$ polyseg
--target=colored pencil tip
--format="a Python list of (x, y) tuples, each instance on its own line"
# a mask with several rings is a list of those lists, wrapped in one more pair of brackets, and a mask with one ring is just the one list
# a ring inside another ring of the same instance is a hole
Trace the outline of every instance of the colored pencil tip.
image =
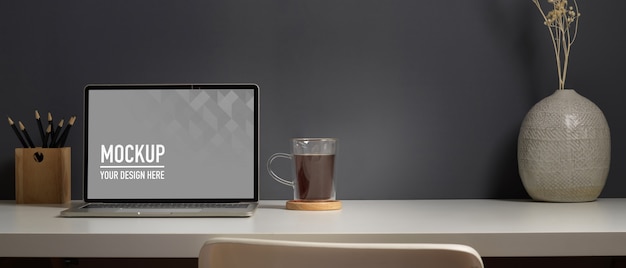
[(40, 120), (40, 115), (38, 111), (39, 110), (35, 110), (35, 116), (36, 120)]
[(19, 126), (22, 131), (23, 129), (24, 131), (25, 127), (21, 121), (18, 121)]
[(69, 121), (69, 125), (73, 125), (76, 119), (76, 116), (74, 116), (70, 118)]
[(14, 121), (9, 117), (8, 116), (8, 121), (10, 125), (14, 125)]

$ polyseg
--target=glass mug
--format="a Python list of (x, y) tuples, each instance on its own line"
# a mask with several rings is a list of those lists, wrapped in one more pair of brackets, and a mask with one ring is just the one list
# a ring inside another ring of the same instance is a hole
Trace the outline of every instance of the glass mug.
[[(335, 180), (335, 159), (337, 140), (333, 138), (295, 138), (291, 140), (292, 142), (292, 153), (275, 153), (268, 159), (267, 168), (270, 176), (280, 183), (294, 188), (294, 200), (299, 201), (328, 201), (336, 199)], [(278, 158), (285, 158), (293, 160), (293, 179), (289, 180), (281, 178), (271, 168), (272, 162)]]

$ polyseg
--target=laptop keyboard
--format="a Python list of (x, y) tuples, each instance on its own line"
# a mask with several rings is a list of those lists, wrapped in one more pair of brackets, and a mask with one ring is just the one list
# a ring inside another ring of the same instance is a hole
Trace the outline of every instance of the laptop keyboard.
[(114, 208), (137, 209), (186, 209), (193, 208), (197, 209), (212, 208), (247, 208), (249, 204), (241, 203), (98, 203), (94, 204), (89, 204), (84, 208)]

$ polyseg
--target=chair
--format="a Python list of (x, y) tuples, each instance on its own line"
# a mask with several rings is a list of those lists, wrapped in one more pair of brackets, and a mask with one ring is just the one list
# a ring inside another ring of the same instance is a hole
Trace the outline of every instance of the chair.
[(206, 242), (201, 249), (199, 257), (199, 268), (314, 268), (348, 268), (352, 267), (367, 268), (406, 268), (410, 267), (445, 268), (484, 268), (483, 264), (478, 252), (469, 246), (454, 244), (406, 243), (334, 243), (272, 240), (241, 238), (213, 238)]

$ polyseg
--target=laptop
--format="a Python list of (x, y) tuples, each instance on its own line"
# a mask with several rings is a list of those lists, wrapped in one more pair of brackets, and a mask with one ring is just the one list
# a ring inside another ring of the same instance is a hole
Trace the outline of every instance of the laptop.
[(258, 204), (259, 190), (259, 87), (254, 84), (181, 84), (121, 85), (87, 85), (84, 94), (84, 203), (60, 212), (62, 217), (247, 217), (252, 216)]

